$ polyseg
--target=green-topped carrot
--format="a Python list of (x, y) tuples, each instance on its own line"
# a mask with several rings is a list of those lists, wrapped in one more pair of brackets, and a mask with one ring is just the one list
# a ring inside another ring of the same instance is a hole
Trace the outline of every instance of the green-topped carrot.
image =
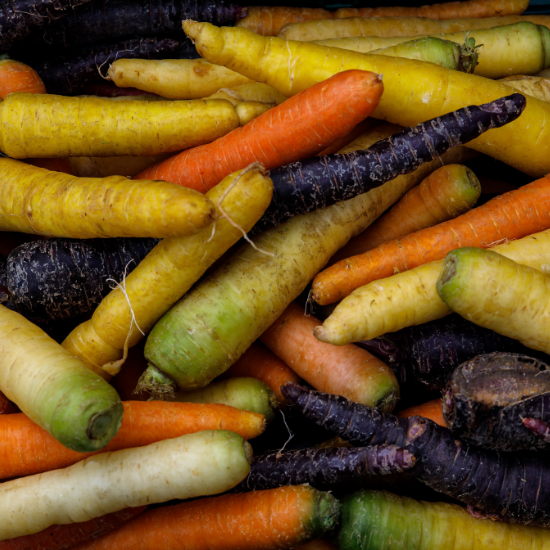
[(71, 355), (39, 328), (20, 315), (0, 305), (0, 391), (13, 402), (30, 418), (68, 448), (80, 452), (94, 451), (103, 448), (117, 433), (122, 419), (123, 407), (119, 397), (114, 389), (98, 375), (87, 368), (84, 363)]

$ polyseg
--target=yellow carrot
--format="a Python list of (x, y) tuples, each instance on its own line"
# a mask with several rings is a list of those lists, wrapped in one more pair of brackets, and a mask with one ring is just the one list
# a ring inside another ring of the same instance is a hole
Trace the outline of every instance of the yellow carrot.
[[(436, 290), (436, 282), (442, 267), (444, 260), (439, 260), (369, 284), (359, 288), (341, 302), (334, 311), (315, 332), (315, 336), (322, 341), (338, 345), (375, 338), (389, 332), (394, 332), (406, 327), (420, 324), (443, 317), (452, 311), (439, 297)], [(529, 266), (550, 276), (550, 229), (515, 241), (494, 246), (492, 250), (523, 265)]]
[(250, 83), (230, 88), (222, 88), (215, 93), (208, 97), (208, 99), (227, 99), (235, 105), (240, 102), (255, 101), (278, 105), (288, 98), (272, 87), (262, 83), (254, 82)]
[(92, 97), (67, 97), (48, 94), (15, 93), (8, 96), (0, 105), (0, 150), (12, 158), (90, 156), (147, 155), (177, 151), (212, 141), (239, 126), (239, 120), (233, 104), (225, 100), (159, 101), (150, 102), (129, 100), (117, 101)]
[[(413, 126), (421, 122), (472, 104), (482, 104), (509, 94), (509, 88), (502, 84), (482, 77), (445, 69), (437, 65), (413, 60), (364, 54), (302, 42), (287, 41), (273, 37), (263, 37), (241, 28), (218, 28), (207, 23), (183, 21), (184, 30), (194, 41), (199, 52), (211, 61), (228, 67), (257, 81), (267, 83), (286, 95), (292, 95), (341, 71), (353, 68), (367, 70), (384, 75), (384, 93), (378, 106), (371, 116), (406, 126)], [(469, 147), (505, 162), (535, 177), (550, 173), (550, 156), (541, 144), (550, 142), (550, 104), (529, 97), (524, 112), (516, 121), (500, 129), (486, 133), (469, 143)]]
[(501, 79), (501, 82), (506, 85), (527, 95), (534, 97), (543, 101), (550, 102), (550, 78), (525, 75), (516, 75), (514, 76), (508, 77)]
[(287, 40), (295, 40), (306, 41), (357, 36), (408, 36), (433, 35), (478, 29), (485, 29), (527, 21), (539, 25), (550, 26), (550, 16), (544, 15), (507, 15), (509, 16), (478, 18), (461, 18), (445, 20), (436, 20), (425, 17), (354, 17), (335, 19), (327, 19), (320, 21), (308, 21), (301, 23), (291, 23), (284, 26), (278, 36)]
[(148, 180), (130, 180), (121, 176), (113, 176), (106, 178), (81, 178), (32, 166), (26, 163), (6, 158), (0, 158), (0, 231), (15, 231), (50, 236), (83, 238), (104, 237), (171, 237), (195, 233), (213, 221), (215, 212), (213, 203), (201, 194), (167, 182)]
[[(244, 170), (229, 175), (205, 196), (217, 207), (217, 217), (214, 228), (206, 228), (192, 236), (162, 240), (125, 280), (122, 288), (118, 287), (102, 300), (90, 320), (76, 327), (63, 342), (63, 346), (105, 377), (118, 373), (125, 346), (131, 347), (138, 343), (164, 313), (196, 282), (209, 266), (252, 227), (263, 213), (271, 200), (273, 185), (261, 166), (256, 164)], [(107, 371), (102, 366), (113, 362), (117, 363), (106, 367)]]

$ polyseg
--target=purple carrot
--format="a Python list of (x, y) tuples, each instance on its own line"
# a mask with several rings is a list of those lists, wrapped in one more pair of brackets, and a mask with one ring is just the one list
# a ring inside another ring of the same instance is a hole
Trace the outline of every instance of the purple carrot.
[(280, 388), (288, 404), (298, 409), (307, 417), (326, 429), (358, 446), (385, 445), (396, 445), (410, 451), (416, 459), (416, 464), (407, 472), (433, 489), (459, 500), (486, 514), (498, 514), (510, 522), (550, 527), (550, 486), (544, 485), (544, 479), (550, 478), (550, 462), (546, 453), (492, 451), (472, 446), (455, 439), (449, 430), (421, 417), (400, 418), (345, 399), (340, 396), (308, 390), (296, 384), (286, 384)]

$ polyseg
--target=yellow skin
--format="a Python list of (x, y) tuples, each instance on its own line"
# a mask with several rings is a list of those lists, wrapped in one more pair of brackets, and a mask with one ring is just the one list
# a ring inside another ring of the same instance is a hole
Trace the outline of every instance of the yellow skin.
[(209, 199), (199, 193), (168, 182), (149, 180), (130, 180), (121, 176), (113, 176), (106, 178), (81, 178), (32, 166), (23, 162), (0, 157), (0, 231), (13, 231), (50, 236), (79, 238), (112, 237), (154, 237), (161, 238), (192, 234), (211, 224), (215, 215), (214, 205)]
[[(550, 30), (544, 26), (539, 26), (529, 22), (522, 22), (509, 25), (487, 29), (471, 30), (433, 36), (456, 43), (463, 44), (467, 38), (473, 38), (478, 46), (479, 63), (474, 70), (474, 74), (494, 79), (502, 78), (509, 75), (526, 74), (534, 74), (550, 66)], [(405, 42), (425, 38), (425, 36), (403, 37), (358, 37), (321, 40), (314, 43), (331, 47), (337, 47), (363, 53), (375, 53), (400, 56), (395, 52), (394, 47)], [(516, 55), (519, 50), (522, 55)]]
[(272, 87), (262, 83), (254, 82), (230, 88), (222, 88), (208, 98), (211, 99), (226, 99), (230, 101), (235, 105), (241, 102), (255, 101), (260, 102), (279, 105), (288, 98)]
[(278, 36), (286, 40), (310, 41), (359, 36), (404, 36), (437, 35), (477, 29), (484, 29), (526, 21), (532, 22), (538, 25), (550, 26), (550, 16), (542, 15), (521, 16), (517, 15), (495, 17), (451, 19), (447, 20), (438, 20), (422, 17), (351, 17), (343, 19), (329, 19), (317, 21), (309, 21), (301, 23), (291, 23), (284, 26)]
[(111, 64), (108, 71), (108, 77), (119, 87), (133, 87), (171, 99), (197, 99), (204, 98), (216, 92), (222, 88), (232, 87), (250, 83), (250, 79), (219, 65), (215, 65), (201, 59), (190, 60), (185, 59), (152, 60), (136, 59), (120, 59)]
[(228, 133), (239, 126), (239, 119), (233, 105), (225, 100), (159, 101), (152, 102), (127, 100), (119, 101), (93, 97), (68, 97), (45, 94), (13, 93), (0, 106), (0, 150), (13, 158), (61, 158), (73, 156), (97, 156), (152, 155), (177, 151), (210, 142)]
[(454, 311), (476, 324), (490, 329), (498, 333), (517, 340), (526, 346), (546, 353), (550, 353), (550, 309), (549, 305), (550, 287), (550, 277), (533, 268), (520, 264), (493, 251), (479, 248), (462, 248), (449, 253), (445, 259), (436, 286), (440, 298)]
[(508, 77), (500, 81), (506, 85), (520, 92), (531, 96), (543, 101), (550, 102), (550, 78), (546, 78), (542, 77), (517, 75), (518, 76)]
[(249, 474), (253, 448), (239, 434), (224, 430), (205, 430), (199, 432), (161, 441), (147, 446), (97, 454), (71, 466), (2, 483), (0, 487), (0, 541), (36, 533), (50, 526), (81, 522), (129, 507), (135, 507), (177, 499), (185, 499), (225, 492), (235, 486)]
[[(444, 317), (452, 311), (439, 297), (436, 290), (436, 282), (441, 271), (444, 260), (439, 260), (368, 284), (356, 290), (338, 304), (333, 312), (322, 325), (314, 329), (314, 334), (319, 340), (337, 345), (375, 338), (384, 334)], [(492, 250), (514, 261), (538, 270), (546, 275), (550, 275), (550, 229), (511, 242), (494, 246)]]
[[(372, 116), (405, 126), (414, 126), (419, 123), (469, 105), (486, 103), (510, 94), (510, 88), (498, 82), (474, 75), (446, 69), (435, 64), (406, 59), (365, 54), (303, 42), (286, 41), (273, 37), (262, 37), (242, 28), (216, 27), (207, 23), (184, 21), (183, 26), (186, 33), (193, 38), (198, 51), (209, 59), (276, 88), (283, 94), (290, 96), (343, 70), (356, 69), (368, 70), (383, 75), (384, 93)], [(550, 104), (529, 97), (524, 111), (516, 121), (496, 130), (487, 132), (468, 143), (469, 147), (505, 162), (534, 177), (540, 177), (550, 172), (550, 157), (547, 153), (547, 145), (550, 141)]]
[[(132, 272), (119, 287), (110, 292), (97, 307), (91, 319), (76, 327), (61, 344), (75, 356), (80, 358), (95, 371), (106, 377), (117, 373), (120, 365), (107, 366), (107, 372), (102, 368), (105, 364), (122, 359), (125, 345), (131, 347), (138, 343), (157, 321), (202, 275), (211, 264), (243, 236), (243, 231), (248, 232), (261, 216), (271, 201), (273, 185), (271, 180), (260, 165), (252, 165), (247, 169), (231, 174), (205, 195), (217, 207), (217, 219), (213, 228), (209, 227), (189, 237), (166, 239), (160, 242)], [(223, 210), (237, 227), (221, 214), (220, 205)], [(132, 322), (132, 312), (136, 321)]]

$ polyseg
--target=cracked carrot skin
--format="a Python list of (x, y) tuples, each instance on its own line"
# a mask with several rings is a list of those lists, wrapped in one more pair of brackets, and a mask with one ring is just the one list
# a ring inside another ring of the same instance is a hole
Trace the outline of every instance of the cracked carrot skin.
[(90, 156), (151, 155), (177, 151), (209, 142), (238, 127), (240, 123), (234, 106), (227, 100), (154, 101), (150, 102), (133, 100), (112, 101), (108, 99), (92, 97), (68, 97), (49, 94), (14, 93), (9, 95), (0, 105), (0, 150), (12, 158)]
[(22, 232), (54, 237), (82, 238), (109, 237), (172, 237), (195, 233), (213, 222), (215, 211), (211, 200), (198, 193), (166, 182), (147, 180), (129, 180), (121, 175), (104, 178), (81, 178), (32, 166), (24, 162), (0, 157), (0, 230)]
[(380, 75), (364, 71), (345, 71), (317, 84), (271, 109), (251, 122), (210, 143), (183, 152), (141, 172), (137, 178), (166, 180), (205, 193), (234, 170), (243, 168), (252, 162), (261, 162), (268, 170), (313, 156), (327, 147), (337, 139), (346, 135), (375, 109), (383, 92), (383, 85)]
[[(110, 292), (101, 302), (94, 312), (91, 319), (77, 326), (61, 344), (75, 356), (81, 358), (90, 368), (107, 378), (119, 371), (120, 364), (112, 365), (105, 370), (103, 365), (122, 360), (125, 344), (133, 348), (171, 306), (184, 295), (214, 261), (242, 237), (242, 231), (249, 231), (263, 213), (271, 201), (273, 186), (272, 182), (261, 165), (255, 164), (244, 170), (231, 174), (205, 196), (216, 208), (216, 226), (205, 228), (193, 235), (162, 240), (125, 280), (125, 291), (119, 287)], [(236, 226), (221, 214), (223, 210)], [(164, 183), (182, 189), (173, 184)]]
[[(290, 96), (343, 70), (356, 69), (366, 70), (384, 75), (384, 93), (372, 116), (407, 127), (472, 104), (482, 104), (509, 94), (509, 87), (489, 79), (443, 68), (437, 65), (414, 60), (360, 53), (303, 42), (260, 36), (241, 28), (218, 28), (207, 23), (183, 21), (183, 29), (194, 41), (199, 53), (212, 62), (223, 65), (259, 82), (263, 82)], [(519, 118), (507, 126), (481, 136), (469, 143), (469, 147), (505, 162), (534, 177), (541, 177), (550, 172), (550, 158), (543, 144), (550, 142), (550, 104), (528, 96), (526, 108)], [(418, 80), (419, 72), (424, 76)]]
[(65, 447), (23, 413), (0, 415), (0, 480), (36, 474), (69, 466), (100, 452), (111, 452), (127, 448), (142, 447), (159, 441), (205, 430), (228, 430), (236, 433), (245, 439), (250, 439), (258, 436), (264, 431), (266, 422), (263, 415), (256, 412), (238, 410), (234, 407), (221, 404), (187, 403), (172, 403), (161, 401), (122, 401), (124, 411), (122, 423), (117, 433), (102, 450), (93, 452), (78, 452)]
[(356, 289), (367, 284), (436, 260), (442, 259), (451, 250), (465, 246), (488, 248), (494, 243), (516, 239), (550, 228), (550, 175), (522, 187), (499, 196), (479, 207), (475, 208), (456, 218), (410, 234), (396, 240), (386, 242), (367, 252), (340, 261), (318, 274), (313, 281), (312, 296), (317, 303), (324, 305), (336, 302), (348, 296)]
[[(384, 334), (444, 317), (452, 311), (437, 294), (436, 285), (444, 260), (439, 260), (371, 283), (359, 288), (341, 302), (324, 322), (322, 326), (315, 328), (315, 336), (322, 341), (338, 345), (375, 338)], [(538, 270), (546, 275), (550, 275), (550, 229), (511, 242), (495, 245), (492, 250), (517, 262)]]
[(550, 278), (536, 269), (520, 264), (493, 251), (472, 247), (465, 247), (451, 252), (446, 256), (436, 286), (439, 297), (454, 311), (476, 324), (517, 340), (526, 346), (546, 353), (550, 353), (550, 309), (548, 305), (548, 295), (550, 295)]

